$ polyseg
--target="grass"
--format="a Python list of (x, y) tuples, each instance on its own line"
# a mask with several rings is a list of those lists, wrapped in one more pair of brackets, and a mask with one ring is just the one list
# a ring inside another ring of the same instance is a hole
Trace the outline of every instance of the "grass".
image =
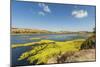
[(38, 64), (46, 64), (50, 58), (51, 59), (53, 57), (57, 57), (63, 53), (69, 51), (67, 52), (72, 51), (79, 51), (81, 45), (84, 41), (84, 39), (79, 39), (70, 41), (61, 42), (50, 40), (42, 40), (38, 43), (40, 44), (36, 46), (30, 46), (33, 48), (31, 50), (23, 53), (22, 54), (18, 59), (19, 61), (25, 59), (31, 64), (33, 63)]
[(32, 46), (34, 44), (32, 43), (26, 43), (24, 44), (14, 44), (10, 46), (13, 48), (21, 47), (28, 46)]

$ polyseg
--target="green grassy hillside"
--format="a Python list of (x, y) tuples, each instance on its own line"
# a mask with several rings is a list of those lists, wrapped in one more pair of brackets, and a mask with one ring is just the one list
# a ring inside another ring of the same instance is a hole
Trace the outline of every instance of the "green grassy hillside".
[(79, 51), (81, 45), (84, 41), (84, 39), (79, 39), (75, 40), (62, 42), (60, 42), (49, 40), (42, 40), (38, 43), (40, 44), (36, 46), (30, 46), (33, 48), (31, 50), (23, 53), (22, 54), (19, 58), (18, 60), (20, 61), (21, 60), (26, 59), (31, 65), (32, 63), (39, 64), (44, 64), (48, 62), (48, 60), (52, 58), (53, 57), (57, 57), (66, 52), (72, 52)]

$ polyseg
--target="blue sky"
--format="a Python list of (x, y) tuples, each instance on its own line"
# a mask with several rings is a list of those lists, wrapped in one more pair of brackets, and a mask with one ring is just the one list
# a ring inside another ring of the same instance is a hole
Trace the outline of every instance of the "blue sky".
[(52, 31), (93, 31), (93, 29), (95, 26), (95, 7), (93, 6), (85, 6), (79, 5), (63, 4), (56, 4), (44, 3), (34, 2), (36, 3), (32, 2), (24, 2), (16, 1), (14, 0), (12, 3), (12, 27), (23, 28), (27, 28), (40, 29)]

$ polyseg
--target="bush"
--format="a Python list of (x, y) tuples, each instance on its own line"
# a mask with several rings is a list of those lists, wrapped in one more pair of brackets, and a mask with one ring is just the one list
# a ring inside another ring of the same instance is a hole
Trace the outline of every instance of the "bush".
[(91, 49), (96, 47), (95, 39), (95, 35), (94, 35), (90, 37), (84, 42), (83, 42), (80, 48), (80, 50), (85, 49)]

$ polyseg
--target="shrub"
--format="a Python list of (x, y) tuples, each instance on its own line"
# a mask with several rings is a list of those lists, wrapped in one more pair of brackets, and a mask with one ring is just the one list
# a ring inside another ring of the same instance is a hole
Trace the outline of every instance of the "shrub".
[(90, 37), (84, 42), (83, 42), (80, 48), (80, 50), (85, 49), (91, 49), (96, 47), (95, 40), (95, 35), (94, 35)]

